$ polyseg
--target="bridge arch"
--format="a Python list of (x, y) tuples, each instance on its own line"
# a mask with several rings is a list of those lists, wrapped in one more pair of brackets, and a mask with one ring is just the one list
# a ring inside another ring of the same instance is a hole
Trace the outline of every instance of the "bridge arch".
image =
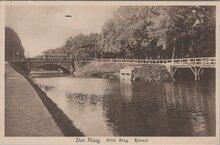
[(63, 64), (48, 63), (45, 63), (41, 64), (36, 64), (34, 67), (33, 65), (31, 70), (35, 69), (39, 69), (52, 70), (56, 70), (61, 69), (63, 72), (63, 74), (70, 74), (71, 72), (70, 68), (66, 66)]

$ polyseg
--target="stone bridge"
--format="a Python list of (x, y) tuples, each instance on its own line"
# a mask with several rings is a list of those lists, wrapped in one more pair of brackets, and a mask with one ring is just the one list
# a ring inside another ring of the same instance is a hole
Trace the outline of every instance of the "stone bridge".
[(33, 61), (26, 61), (28, 60), (24, 61), (14, 62), (13, 63), (18, 66), (22, 69), (28, 73), (29, 73), (34, 70), (44, 68), (52, 68), (56, 70), (60, 69), (62, 70), (64, 74), (72, 74), (75, 70), (74, 61), (35, 61), (31, 60)]
[(29, 72), (33, 70), (40, 69), (38, 68), (43, 68), (47, 67), (48, 69), (48, 67), (56, 69), (60, 69), (62, 70), (64, 74), (72, 74), (75, 70), (74, 66), (74, 62), (27, 62), (26, 65)]

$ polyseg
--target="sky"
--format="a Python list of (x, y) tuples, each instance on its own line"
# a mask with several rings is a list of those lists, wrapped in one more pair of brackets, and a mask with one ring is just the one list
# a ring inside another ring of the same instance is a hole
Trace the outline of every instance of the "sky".
[[(6, 6), (6, 26), (8, 26), (15, 30), (22, 42), (23, 46), (25, 50), (25, 55), (32, 57), (38, 55), (40, 55), (43, 51), (59, 47), (63, 45), (68, 37), (76, 35), (80, 33), (88, 34), (89, 33), (97, 33), (101, 32), (101, 29), (104, 23), (111, 17), (113, 12), (118, 8), (114, 6), (102, 6), (97, 6)], [(66, 15), (70, 15), (73, 17), (66, 17)]]

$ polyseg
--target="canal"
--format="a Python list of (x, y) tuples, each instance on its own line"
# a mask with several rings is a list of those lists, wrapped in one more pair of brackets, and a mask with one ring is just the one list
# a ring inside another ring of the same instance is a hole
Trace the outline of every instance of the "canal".
[(160, 83), (129, 82), (127, 81), (111, 80), (99, 78), (78, 78), (71, 76), (63, 76), (47, 77), (44, 76), (40, 77), (34, 77), (33, 79), (47, 95), (51, 100), (55, 102), (60, 109), (73, 121), (73, 125), (82, 131), (87, 136), (215, 136), (215, 85), (214, 81), (199, 82), (191, 81), (168, 82)]

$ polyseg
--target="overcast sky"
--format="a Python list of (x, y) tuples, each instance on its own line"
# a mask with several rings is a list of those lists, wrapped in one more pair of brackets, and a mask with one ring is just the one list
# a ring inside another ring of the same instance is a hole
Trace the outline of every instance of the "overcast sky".
[[(112, 13), (117, 7), (109, 6), (6, 6), (6, 26), (8, 26), (15, 30), (20, 38), (25, 49), (25, 55), (29, 52), (29, 56), (35, 56), (39, 54), (45, 50), (59, 47), (63, 45), (65, 41), (69, 36), (73, 36), (80, 33), (84, 33), (89, 34), (87, 33), (95, 32), (99, 33), (103, 24), (111, 17)], [(65, 15), (72, 15), (72, 17), (65, 17)]]

